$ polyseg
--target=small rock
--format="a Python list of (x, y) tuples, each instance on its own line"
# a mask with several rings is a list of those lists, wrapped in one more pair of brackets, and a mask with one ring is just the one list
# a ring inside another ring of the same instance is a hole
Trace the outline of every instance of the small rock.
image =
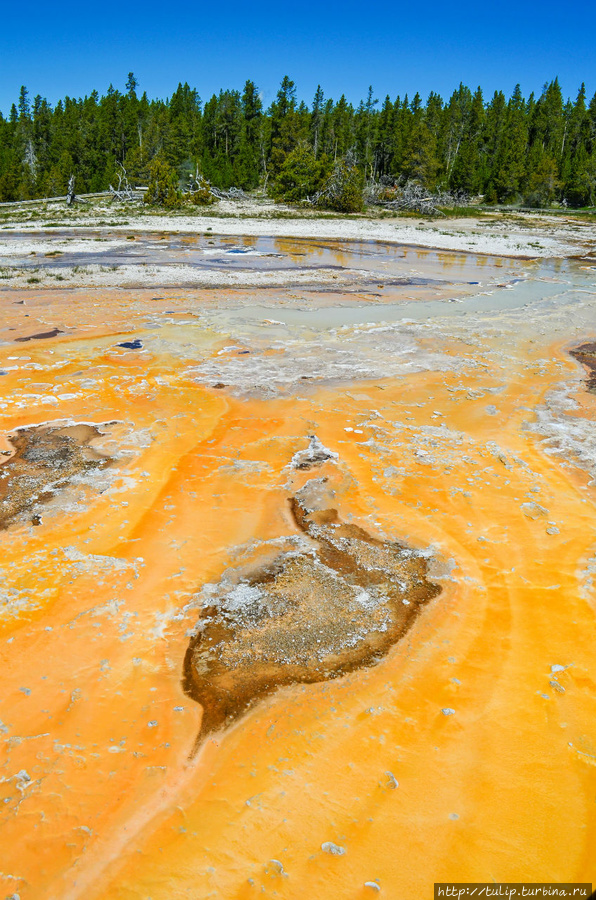
[(443, 715), (448, 716), (453, 715), (455, 714), (455, 710), (451, 708), (442, 708), (442, 711)]
[(309, 447), (305, 450), (297, 452), (292, 459), (291, 464), (293, 468), (300, 469), (307, 469), (321, 464), (329, 460), (339, 460), (339, 455), (325, 447), (316, 435), (311, 435), (310, 440)]
[(525, 516), (532, 519), (537, 519), (548, 515), (548, 509), (533, 501), (522, 503), (520, 508)]
[(283, 865), (279, 860), (272, 858), (270, 862), (275, 868), (280, 875), (286, 875)]
[(15, 778), (16, 786), (19, 791), (24, 794), (24, 793), (27, 788), (31, 783), (31, 778), (26, 770), (22, 769), (14, 776)]
[(332, 842), (322, 842), (321, 848), (323, 851), (332, 855), (342, 856), (347, 852), (345, 848)]
[(378, 892), (380, 892), (380, 885), (375, 881), (368, 881), (364, 883), (364, 887), (370, 888)]
[(389, 789), (395, 790), (399, 787), (399, 783), (391, 771), (387, 771), (386, 774), (388, 781), (388, 785)]

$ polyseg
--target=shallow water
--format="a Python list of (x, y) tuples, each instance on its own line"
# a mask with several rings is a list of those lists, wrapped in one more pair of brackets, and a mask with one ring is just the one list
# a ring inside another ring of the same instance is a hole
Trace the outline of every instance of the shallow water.
[[(495, 272), (507, 273), (515, 269), (515, 261), (487, 255), (477, 256), (462, 253), (446, 252), (367, 241), (343, 243), (329, 240), (275, 238), (266, 236), (240, 238), (205, 234), (173, 234), (161, 235), (152, 233), (124, 235), (120, 232), (96, 232), (77, 229), (76, 233), (69, 231), (35, 232), (35, 240), (51, 242), (54, 248), (48, 253), (34, 253), (20, 260), (22, 265), (33, 266), (41, 262), (48, 266), (82, 265), (94, 263), (111, 264), (159, 263), (164, 265), (182, 263), (209, 268), (272, 269), (307, 266), (314, 270), (318, 268), (356, 268), (372, 271), (377, 279), (383, 273), (410, 275), (415, 271), (426, 279), (448, 274), (452, 282), (479, 279)], [(31, 232), (10, 232), (10, 243), (32, 243)], [(68, 252), (68, 243), (74, 240), (89, 245), (85, 251)], [(118, 249), (101, 247), (101, 243), (118, 244)], [(0, 257), (0, 264), (9, 261), (7, 257)]]
[[(382, 299), (408, 292), (418, 298), (426, 299), (432, 295), (442, 296), (451, 285), (458, 284), (464, 293), (473, 293), (482, 285), (493, 285), (510, 279), (520, 268), (520, 261), (487, 256), (476, 256), (364, 241), (345, 244), (335, 241), (302, 240), (266, 237), (236, 238), (207, 234), (138, 234), (106, 233), (78, 230), (43, 234), (11, 233), (8, 243), (14, 255), (3, 255), (0, 241), (0, 266), (37, 275), (40, 269), (51, 277), (79, 275), (91, 266), (98, 266), (108, 272), (126, 268), (127, 279), (143, 279), (147, 267), (154, 273), (154, 283), (166, 282), (173, 271), (181, 278), (208, 277), (211, 283), (232, 278), (240, 285), (243, 278), (270, 277), (274, 283), (295, 284), (305, 289), (336, 291), (333, 282), (337, 281), (341, 291), (349, 290)], [(19, 244), (24, 248), (19, 255)]]

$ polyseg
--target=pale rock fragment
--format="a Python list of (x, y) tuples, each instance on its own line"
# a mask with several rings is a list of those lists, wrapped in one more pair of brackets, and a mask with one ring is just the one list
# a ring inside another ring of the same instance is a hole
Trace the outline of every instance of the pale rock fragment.
[(521, 504), (520, 508), (525, 516), (534, 520), (548, 515), (548, 509), (547, 509), (534, 501), (529, 501)]
[(291, 463), (292, 467), (298, 469), (307, 469), (321, 464), (329, 460), (337, 461), (340, 457), (337, 453), (325, 447), (316, 435), (311, 435), (309, 445), (307, 449), (302, 451), (298, 451), (293, 457)]
[(278, 860), (273, 858), (269, 861), (275, 868), (278, 874), (287, 877), (287, 874), (284, 869), (283, 864)]
[(388, 781), (387, 785), (389, 789), (394, 790), (399, 787), (399, 783), (391, 771), (387, 770), (385, 774), (386, 774)]
[(341, 856), (345, 855), (347, 851), (345, 848), (332, 842), (322, 842), (321, 849), (325, 852), (332, 855)]

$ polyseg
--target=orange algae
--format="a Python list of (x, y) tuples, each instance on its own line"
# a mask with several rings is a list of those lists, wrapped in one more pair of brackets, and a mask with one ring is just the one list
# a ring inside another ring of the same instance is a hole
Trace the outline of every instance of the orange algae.
[[(385, 896), (425, 896), (434, 881), (589, 881), (594, 879), (596, 768), (594, 645), (594, 495), (585, 478), (546, 452), (541, 439), (523, 426), (553, 384), (577, 371), (560, 349), (562, 338), (512, 335), (508, 370), (481, 364), (466, 370), (425, 371), (352, 384), (318, 385), (299, 397), (240, 397), (199, 384), (189, 365), (220, 349), (217, 335), (164, 325), (160, 348), (141, 353), (114, 348), (125, 322), (122, 310), (96, 312), (81, 293), (82, 305), (68, 325), (87, 317), (89, 330), (3, 350), (3, 433), (52, 421), (121, 422), (110, 438), (122, 456), (112, 482), (49, 510), (38, 527), (17, 523), (1, 535), (3, 657), (2, 887), (25, 898), (248, 897), (367, 897), (375, 880)], [(287, 465), (313, 431), (339, 455), (338, 515), (378, 538), (434, 550), (431, 567), (443, 591), (380, 663), (326, 683), (287, 686), (263, 699), (232, 728), (207, 742), (192, 761), (187, 760), (200, 726), (201, 710), (183, 694), (181, 667), (198, 611), (195, 591), (238, 562), (254, 541), (276, 541), (292, 531), (286, 500), (299, 485)], [(483, 351), (446, 336), (444, 354), (476, 361), (500, 343), (484, 337)], [(128, 301), (142, 319), (156, 304), (140, 292)], [(594, 417), (594, 398), (583, 393), (581, 415)], [(321, 849), (327, 841), (347, 850), (337, 858)], [(179, 358), (175, 348), (185, 341), (193, 345)]]

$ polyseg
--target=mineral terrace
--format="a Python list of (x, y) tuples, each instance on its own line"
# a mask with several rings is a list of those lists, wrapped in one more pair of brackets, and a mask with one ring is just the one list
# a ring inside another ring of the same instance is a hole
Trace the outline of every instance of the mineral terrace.
[(280, 897), (288, 900), (426, 896), (432, 881), (596, 881), (596, 393), (596, 242), (592, 230), (508, 233), (477, 225), (403, 226), (380, 223), (211, 219), (120, 227), (85, 223), (52, 230), (40, 222), (2, 230), (0, 249), (0, 406), (0, 625), (2, 629), (0, 895), (21, 900), (104, 900)]

